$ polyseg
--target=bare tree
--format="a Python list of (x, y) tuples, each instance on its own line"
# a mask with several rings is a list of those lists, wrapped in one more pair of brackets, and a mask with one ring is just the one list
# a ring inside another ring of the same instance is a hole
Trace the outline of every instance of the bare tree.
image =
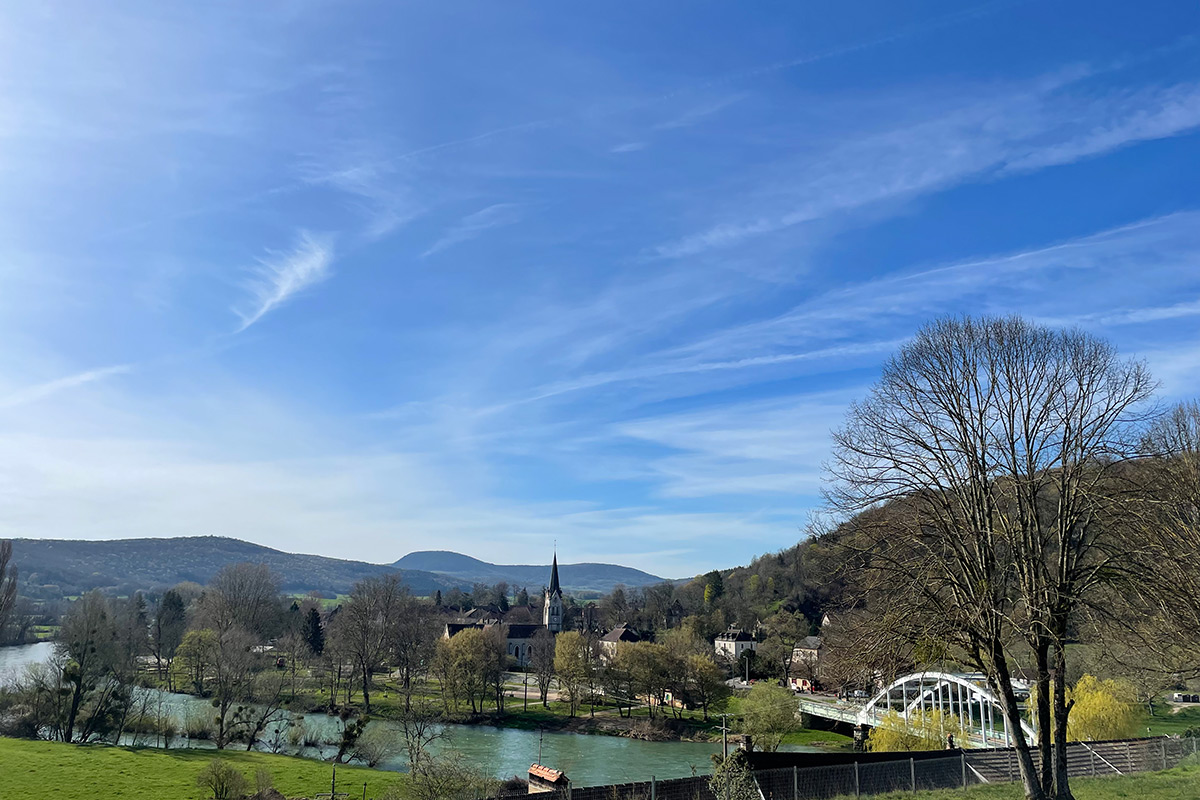
[(390, 642), (392, 657), (398, 676), (406, 710), (410, 708), (417, 678), (426, 672), (433, 656), (437, 633), (433, 618), (433, 606), (405, 592), (400, 598), (390, 624)]
[(410, 774), (417, 774), (428, 756), (429, 747), (436, 741), (449, 739), (449, 729), (443, 724), (442, 716), (431, 700), (419, 698), (407, 705), (405, 709), (396, 719), (396, 724), (401, 736), (408, 761)]
[(277, 580), (265, 564), (238, 563), (225, 566), (215, 575), (202, 599), (202, 608), (208, 626), (221, 633), (237, 627), (259, 639), (265, 639), (277, 626), (279, 615), (279, 588)]
[(372, 685), (372, 675), (389, 653), (391, 642), (389, 624), (395, 619), (402, 600), (406, 593), (397, 574), (367, 578), (355, 585), (349, 601), (340, 613), (343, 641), (359, 672), (365, 712), (370, 713), (370, 692)]
[(12, 560), (13, 548), (10, 540), (0, 540), (0, 645), (5, 642), (4, 634), (16, 604), (17, 596), (17, 580), (18, 574), (16, 565)]
[[(1000, 700), (1015, 742), (1026, 796), (1071, 798), (1066, 768), (1065, 644), (1068, 627), (1089, 594), (1109, 579), (1120, 558), (1105, 536), (1111, 516), (1121, 511), (1114, 499), (1115, 466), (1134, 453), (1143, 404), (1151, 395), (1153, 384), (1142, 364), (1121, 360), (1110, 344), (1079, 331), (1054, 331), (1016, 319), (965, 319), (941, 320), (922, 329), (885, 366), (868, 399), (851, 406), (845, 427), (835, 434), (834, 479), (829, 496), (837, 510), (854, 514), (884, 503), (892, 504), (881, 528), (864, 521), (857, 532), (862, 562), (886, 578), (893, 601), (920, 612), (986, 676)], [(1012, 635), (1023, 637), (1035, 653), (1040, 699), (1036, 713), (1043, 770), (1035, 774), (1012, 683)], [(1056, 709), (1053, 737), (1048, 697)], [(1058, 669), (1050, 692), (1051, 658)]]
[(543, 706), (548, 708), (548, 693), (554, 678), (555, 652), (555, 640), (553, 634), (543, 628), (539, 628), (534, 634), (531, 640), (529, 653), (530, 663), (535, 673), (540, 697)]
[[(63, 741), (87, 741), (94, 731), (94, 723), (104, 718), (117, 687), (112, 679), (114, 666), (118, 660), (118, 633), (108, 601), (96, 590), (75, 602), (63, 621), (58, 647), (63, 657), (61, 661), (61, 679), (67, 700), (61, 734)], [(85, 702), (91, 713), (84, 716)]]
[(1130, 548), (1130, 556), (1140, 558), (1140, 568), (1131, 575), (1131, 580), (1111, 594), (1108, 610), (1138, 621), (1138, 625), (1108, 624), (1101, 632), (1116, 634), (1106, 645), (1107, 655), (1115, 655), (1125, 669), (1138, 671), (1149, 682), (1164, 685), (1186, 678), (1200, 677), (1200, 402), (1193, 401), (1176, 405), (1149, 429), (1144, 443), (1148, 458), (1139, 465), (1139, 478), (1146, 486), (1141, 512), (1129, 535), (1139, 546)]

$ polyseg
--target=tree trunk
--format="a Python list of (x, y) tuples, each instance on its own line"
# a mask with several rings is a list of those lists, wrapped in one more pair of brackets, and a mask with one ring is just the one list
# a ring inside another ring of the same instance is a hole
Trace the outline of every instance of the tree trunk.
[(1021, 715), (1012, 686), (1007, 660), (999, 646), (992, 647), (992, 664), (995, 675), (991, 678), (992, 690), (1002, 699), (1002, 710), (1012, 735), (1022, 783), (1027, 800), (1045, 800), (1046, 796), (1042, 789), (1021, 723)]
[(1051, 709), (1052, 695), (1049, 662), (1049, 640), (1044, 636), (1038, 638), (1034, 646), (1037, 672), (1036, 685), (1036, 707), (1035, 711), (1037, 732), (1037, 745), (1040, 758), (1039, 781), (1045, 795), (1052, 795), (1054, 790), (1053, 773), (1053, 757), (1052, 744), (1053, 726)]
[(362, 664), (362, 692), (364, 700), (364, 713), (369, 714), (370, 712), (369, 686), (370, 682), (370, 668), (364, 661)]
[(1073, 702), (1066, 702), (1066, 655), (1063, 639), (1059, 638), (1055, 645), (1054, 660), (1054, 740), (1053, 744), (1054, 766), (1054, 792), (1057, 800), (1074, 800), (1069, 783), (1067, 744), (1067, 731), (1069, 715)]
[(74, 729), (78, 711), (82, 698), (82, 674), (79, 680), (75, 681), (71, 702), (63, 738), (64, 741), (70, 743), (73, 739)]

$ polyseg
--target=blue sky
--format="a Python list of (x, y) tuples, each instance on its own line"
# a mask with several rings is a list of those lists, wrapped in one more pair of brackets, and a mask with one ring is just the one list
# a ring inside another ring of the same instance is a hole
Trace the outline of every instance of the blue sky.
[(100, 538), (220, 534), (286, 549), (384, 562), (416, 549), (454, 549), (502, 562), (544, 562), (555, 539), (564, 561), (608, 560), (675, 577), (737, 563), (796, 542), (819, 500), (830, 429), (872, 382), (883, 359), (928, 319), (951, 313), (1012, 313), (1098, 332), (1151, 365), (1168, 400), (1200, 394), (1200, 5), (1182, 2), (940, 3), (837, 3), (8, 3), (0, 17), (0, 536)]

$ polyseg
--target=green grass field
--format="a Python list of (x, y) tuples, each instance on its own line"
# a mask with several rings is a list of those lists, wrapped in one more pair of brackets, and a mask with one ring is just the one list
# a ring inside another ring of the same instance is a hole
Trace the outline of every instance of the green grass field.
[(1158, 736), (1163, 735), (1181, 735), (1189, 728), (1200, 728), (1200, 707), (1188, 707), (1172, 715), (1166, 707), (1159, 706), (1155, 717), (1146, 716), (1138, 735)]
[[(0, 796), (7, 800), (54, 798), (58, 800), (200, 800), (207, 795), (195, 783), (197, 774), (218, 754), (214, 751), (126, 748), (101, 745), (76, 745), (0, 738)], [(256, 770), (261, 767), (271, 771), (275, 787), (287, 797), (310, 797), (330, 790), (331, 765), (314, 760), (230, 750), (219, 755), (244, 773), (253, 787)], [(379, 797), (388, 785), (404, 779), (398, 773), (338, 765), (338, 790), (360, 798), (366, 782), (368, 798)]]
[[(1071, 781), (1071, 788), (1076, 800), (1200, 800), (1200, 765), (1193, 764), (1165, 771), (1117, 777), (1077, 779)], [(1024, 796), (1019, 784), (996, 784), (971, 787), (965, 790), (924, 791), (915, 793), (903, 792), (872, 796), (874, 800), (1023, 800)]]

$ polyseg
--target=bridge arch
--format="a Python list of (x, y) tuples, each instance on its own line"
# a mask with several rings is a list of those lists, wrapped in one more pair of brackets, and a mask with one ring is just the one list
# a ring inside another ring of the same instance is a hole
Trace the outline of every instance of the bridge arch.
[[(907, 722), (912, 712), (939, 709), (957, 716), (965, 728), (986, 747), (1001, 744), (1011, 746), (1012, 736), (999, 699), (987, 687), (983, 675), (952, 673), (936, 671), (924, 671), (903, 676), (895, 680), (871, 699), (859, 713), (859, 724), (877, 726), (888, 711), (898, 712)], [(1036, 739), (1035, 729), (1022, 719), (1021, 727), (1028, 740)]]

